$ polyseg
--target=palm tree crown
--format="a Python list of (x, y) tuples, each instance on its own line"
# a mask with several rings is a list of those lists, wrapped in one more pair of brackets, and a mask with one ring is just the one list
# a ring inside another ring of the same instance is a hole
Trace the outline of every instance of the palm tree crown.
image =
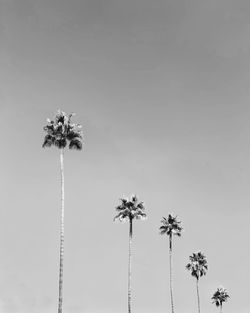
[(69, 149), (73, 149), (80, 150), (82, 149), (82, 140), (83, 138), (81, 129), (81, 125), (71, 123), (71, 119), (74, 114), (70, 114), (67, 116), (65, 112), (59, 110), (55, 117), (54, 121), (47, 118), (47, 124), (44, 128), (46, 135), (44, 139), (43, 147), (50, 147), (54, 145), (60, 149), (66, 148), (68, 142), (69, 144)]
[(191, 262), (186, 265), (187, 270), (189, 270), (191, 271), (191, 275), (195, 277), (198, 281), (199, 279), (199, 278), (205, 275), (206, 275), (206, 271), (208, 270), (208, 266), (206, 258), (201, 252), (197, 252), (199, 253), (194, 253), (189, 257), (190, 261)]
[(120, 205), (116, 207), (116, 209), (118, 212), (114, 219), (116, 220), (117, 219), (121, 221), (132, 220), (135, 218), (137, 219), (141, 219), (146, 218), (144, 203), (142, 202), (138, 202), (138, 199), (136, 195), (132, 195), (130, 198), (130, 199), (123, 198), (121, 199), (121, 203)]
[(162, 222), (161, 220), (162, 225), (160, 228), (160, 233), (161, 235), (165, 234), (169, 236), (176, 235), (180, 237), (181, 236), (181, 232), (183, 228), (180, 225), (181, 222), (177, 220), (177, 216), (175, 217), (169, 213), (168, 218), (163, 217)]
[(212, 299), (216, 306), (222, 306), (223, 302), (226, 302), (230, 296), (228, 294), (225, 288), (221, 287), (219, 287), (213, 295), (211, 299)]

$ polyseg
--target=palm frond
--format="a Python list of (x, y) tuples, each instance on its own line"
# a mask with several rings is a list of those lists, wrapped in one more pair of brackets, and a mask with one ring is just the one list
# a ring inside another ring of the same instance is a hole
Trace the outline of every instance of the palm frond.
[(80, 150), (82, 149), (82, 142), (78, 139), (72, 139), (69, 144), (69, 149), (73, 149)]
[(54, 143), (54, 138), (50, 135), (46, 135), (44, 139), (43, 145), (42, 146), (43, 148), (47, 147), (51, 147)]
[(114, 217), (114, 221), (117, 220), (121, 221), (125, 221), (129, 220), (129, 215), (124, 214), (124, 212), (120, 212)]
[(59, 138), (61, 139), (56, 139), (55, 142), (55, 146), (56, 146), (60, 149), (64, 149), (66, 147), (67, 143), (66, 139), (64, 138)]
[(117, 212), (118, 211), (124, 210), (128, 207), (126, 205), (128, 200), (124, 198), (122, 198), (120, 199), (121, 203), (121, 204), (116, 207)]
[(77, 138), (82, 140), (83, 138), (81, 132), (72, 131), (70, 130), (67, 134), (67, 138), (69, 141), (74, 139), (78, 139)]
[(148, 216), (144, 213), (142, 212), (138, 214), (137, 212), (134, 216), (136, 219), (146, 219), (147, 217)]
[(70, 125), (71, 122), (71, 118), (76, 114), (74, 113), (70, 113), (68, 119)]

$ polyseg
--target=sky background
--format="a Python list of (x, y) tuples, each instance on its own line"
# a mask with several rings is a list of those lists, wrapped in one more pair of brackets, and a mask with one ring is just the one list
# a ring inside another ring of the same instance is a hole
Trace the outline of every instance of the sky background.
[(42, 149), (46, 117), (52, 118), (59, 107), (68, 113), (75, 112), (74, 121), (83, 125), (85, 144), (82, 152), (66, 151), (65, 156), (66, 214), (65, 221), (64, 313), (121, 313), (127, 311), (128, 223), (114, 223), (113, 219), (120, 197), (136, 193), (145, 204), (148, 220), (135, 222), (133, 248), (133, 308), (136, 313), (161, 313), (170, 312), (168, 245), (168, 238), (159, 235), (160, 220), (170, 212), (177, 214), (185, 230), (182, 237), (174, 239), (174, 298), (177, 313), (192, 313), (197, 311), (195, 280), (185, 268), (191, 253), (201, 251), (207, 256), (209, 267), (208, 274), (200, 280), (201, 313), (210, 313), (218, 310), (209, 300), (218, 286), (223, 285), (232, 297), (224, 307), (226, 313), (247, 313), (250, 309), (249, 263), (250, 259), (249, 237), (250, 195), (250, 2), (246, 0), (153, 0), (0, 0), (0, 76), (1, 149), (0, 272), (0, 313), (51, 313), (57, 311), (60, 207), (60, 191), (59, 152), (56, 148)]

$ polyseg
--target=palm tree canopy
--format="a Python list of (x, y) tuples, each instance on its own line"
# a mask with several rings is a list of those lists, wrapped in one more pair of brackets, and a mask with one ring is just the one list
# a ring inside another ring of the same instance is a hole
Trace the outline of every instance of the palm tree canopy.
[(118, 213), (115, 217), (114, 220), (118, 219), (119, 221), (133, 220), (134, 218), (138, 219), (142, 219), (146, 218), (144, 203), (143, 202), (139, 202), (137, 197), (136, 195), (132, 195), (129, 199), (123, 198), (121, 199), (121, 203), (120, 205), (116, 207), (116, 209)]
[(205, 275), (206, 275), (206, 271), (208, 270), (208, 264), (205, 255), (204, 255), (200, 252), (196, 253), (194, 253), (190, 256), (189, 257), (190, 261), (191, 262), (186, 265), (186, 269), (191, 271), (191, 275), (195, 277), (197, 280), (201, 277)]
[(69, 114), (69, 116), (64, 112), (59, 110), (56, 115), (54, 120), (47, 119), (47, 125), (43, 128), (46, 133), (43, 144), (43, 147), (50, 147), (53, 145), (61, 149), (65, 148), (69, 143), (69, 149), (73, 149), (80, 150), (82, 149), (82, 143), (83, 137), (81, 127), (81, 125), (71, 123), (71, 119), (74, 114)]
[(165, 234), (169, 236), (172, 235), (176, 235), (180, 237), (181, 235), (181, 231), (184, 229), (180, 226), (181, 222), (177, 220), (177, 216), (174, 217), (174, 216), (170, 214), (169, 213), (168, 218), (163, 217), (162, 222), (161, 220), (162, 226), (158, 229), (160, 230), (160, 234), (163, 235)]
[(219, 287), (213, 295), (211, 299), (212, 299), (216, 306), (222, 306), (223, 302), (226, 302), (228, 299), (230, 297), (225, 288), (221, 287)]

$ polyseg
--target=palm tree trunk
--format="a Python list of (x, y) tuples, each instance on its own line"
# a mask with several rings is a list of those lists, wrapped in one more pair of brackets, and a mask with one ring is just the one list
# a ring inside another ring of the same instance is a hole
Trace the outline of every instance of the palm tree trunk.
[(222, 303), (220, 306), (220, 313), (222, 313)]
[(131, 267), (132, 249), (132, 219), (130, 219), (129, 222), (129, 257), (128, 274), (128, 313), (131, 313), (131, 278), (132, 270), (131, 272), (132, 267)]
[(172, 237), (170, 233), (169, 240), (169, 255), (170, 271), (170, 293), (171, 303), (171, 307), (172, 313), (174, 313), (174, 310), (173, 295), (172, 278)]
[(198, 312), (200, 313), (200, 302), (199, 291), (198, 282), (198, 278), (196, 281), (197, 298), (198, 300)]
[(63, 159), (64, 154), (63, 153), (64, 151), (61, 147), (60, 152), (60, 162), (61, 182), (61, 214), (60, 233), (60, 259), (59, 278), (59, 292), (58, 309), (58, 313), (62, 313), (63, 292), (63, 269), (64, 249), (64, 157)]

